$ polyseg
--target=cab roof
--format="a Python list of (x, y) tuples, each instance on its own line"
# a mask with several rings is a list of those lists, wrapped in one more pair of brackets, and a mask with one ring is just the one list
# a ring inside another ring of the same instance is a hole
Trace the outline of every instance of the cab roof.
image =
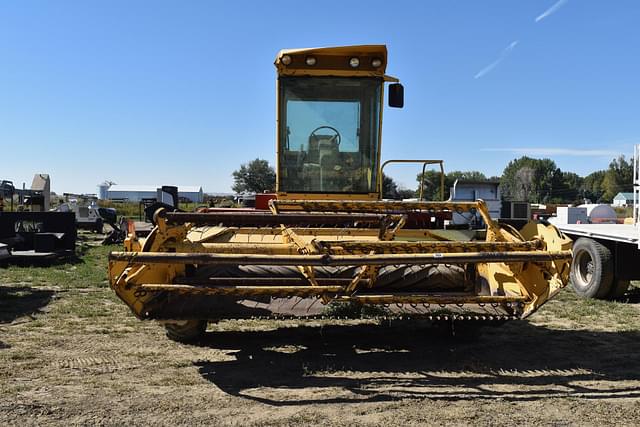
[[(280, 76), (343, 76), (366, 77), (381, 77), (393, 82), (398, 80), (385, 75), (387, 60), (387, 49), (385, 45), (356, 45), (352, 46), (325, 47), (293, 49), (283, 49), (277, 54), (275, 65)], [(359, 59), (360, 65), (354, 68), (349, 65), (349, 61), (354, 57)], [(313, 57), (317, 62), (313, 65), (307, 65), (307, 57)], [(372, 63), (373, 59), (378, 59), (382, 62), (379, 67), (374, 67)], [(281, 60), (286, 56), (290, 57), (290, 61), (287, 65)]]

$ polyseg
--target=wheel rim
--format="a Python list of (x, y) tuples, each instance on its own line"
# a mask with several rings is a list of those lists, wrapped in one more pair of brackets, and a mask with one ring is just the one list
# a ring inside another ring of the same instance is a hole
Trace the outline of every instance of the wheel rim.
[(593, 277), (594, 271), (595, 266), (592, 258), (587, 251), (581, 251), (577, 256), (574, 262), (575, 262), (577, 267), (576, 272), (577, 284), (581, 287), (586, 287), (590, 284)]

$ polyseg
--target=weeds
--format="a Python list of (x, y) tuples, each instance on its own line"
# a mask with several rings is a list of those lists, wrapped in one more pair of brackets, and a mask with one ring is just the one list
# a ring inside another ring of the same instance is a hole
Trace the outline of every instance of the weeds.
[(365, 305), (356, 301), (350, 301), (348, 302), (338, 302), (332, 303), (326, 307), (323, 314), (329, 317), (340, 318), (357, 319), (361, 318), (370, 319), (381, 317), (388, 315), (388, 310), (381, 306), (369, 305)]

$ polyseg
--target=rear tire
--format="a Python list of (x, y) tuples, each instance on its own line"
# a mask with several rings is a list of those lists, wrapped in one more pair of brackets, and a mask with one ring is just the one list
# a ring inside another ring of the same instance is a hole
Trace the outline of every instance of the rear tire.
[(207, 326), (207, 320), (186, 320), (181, 322), (171, 323), (166, 323), (165, 326), (167, 337), (177, 342), (186, 343), (193, 342), (201, 338), (205, 333)]
[(613, 260), (611, 252), (608, 248), (596, 241), (588, 238), (579, 238), (573, 246), (573, 261), (570, 276), (572, 287), (578, 295), (584, 298), (590, 298), (605, 299), (609, 297), (613, 281)]
[(630, 281), (626, 280), (616, 279), (613, 283), (609, 294), (608, 299), (614, 300), (622, 298), (628, 289), (630, 285)]

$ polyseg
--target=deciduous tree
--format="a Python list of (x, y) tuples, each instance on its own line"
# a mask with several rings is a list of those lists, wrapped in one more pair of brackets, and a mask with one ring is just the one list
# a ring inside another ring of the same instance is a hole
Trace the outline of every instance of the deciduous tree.
[(608, 202), (612, 202), (613, 198), (620, 192), (629, 192), (633, 191), (633, 161), (628, 162), (623, 155), (615, 159), (613, 159), (605, 173), (602, 183), (602, 188), (603, 192), (602, 199)]
[[(456, 180), (471, 181), (486, 181), (487, 179), (483, 173), (478, 171), (452, 171), (446, 174), (445, 173), (444, 188), (444, 200), (448, 199), (450, 195), (450, 189), (454, 184)], [(423, 198), (426, 200), (440, 200), (441, 172), (434, 170), (427, 170), (425, 173), (423, 192)], [(420, 182), (422, 182), (422, 173), (417, 175), (418, 187), (418, 191), (419, 193)]]
[(246, 164), (242, 164), (240, 168), (233, 172), (234, 183), (232, 187), (233, 191), (238, 193), (249, 192), (262, 193), (266, 191), (273, 191), (275, 188), (275, 182), (276, 178), (274, 169), (269, 164), (266, 160), (256, 158), (256, 159)]

